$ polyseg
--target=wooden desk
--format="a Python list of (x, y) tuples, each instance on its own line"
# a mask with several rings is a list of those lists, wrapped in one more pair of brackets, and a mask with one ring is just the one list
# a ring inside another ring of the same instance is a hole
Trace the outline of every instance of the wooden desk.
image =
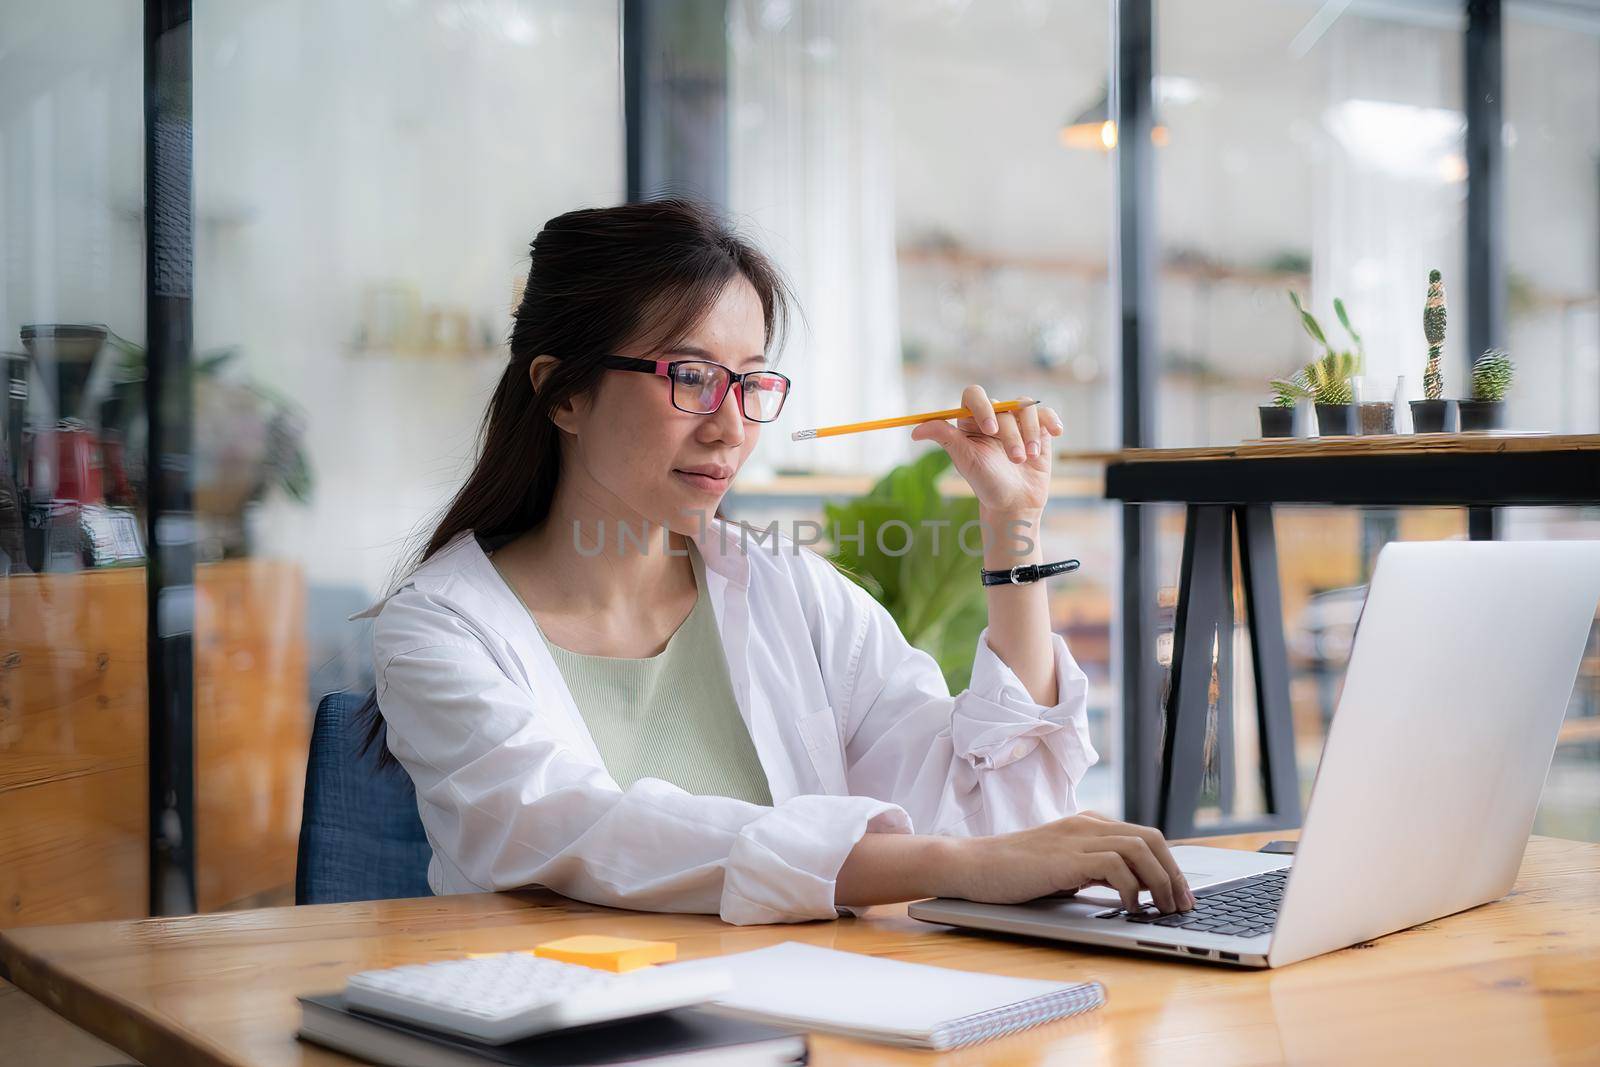
[[(296, 1040), (297, 994), (335, 989), (353, 971), (483, 951), (527, 948), (546, 940), (589, 931), (676, 941), (685, 960), (792, 940), (962, 969), (1061, 980), (1099, 978), (1108, 988), (1109, 1004), (1092, 1014), (940, 1057), (822, 1036), (813, 1038), (813, 1063), (1083, 1064), (1101, 1062), (1217, 1063), (1342, 1062), (1600, 1062), (1600, 845), (1534, 838), (1514, 892), (1504, 900), (1275, 972), (1249, 972), (962, 933), (906, 918), (903, 906), (879, 908), (867, 918), (789, 926), (732, 927), (710, 917), (617, 912), (537, 892), (259, 910), (177, 918), (16, 929), (0, 932), (0, 958), (17, 984), (77, 1024), (150, 1065), (321, 1065), (353, 1062)], [(1256, 848), (1268, 834), (1208, 840), (1212, 843)]]

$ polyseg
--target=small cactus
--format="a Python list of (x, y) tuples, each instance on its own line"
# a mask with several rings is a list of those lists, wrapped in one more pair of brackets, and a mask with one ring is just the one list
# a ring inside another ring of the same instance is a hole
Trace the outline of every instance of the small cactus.
[(1353, 403), (1352, 375), (1360, 372), (1361, 366), (1360, 360), (1348, 352), (1336, 352), (1330, 349), (1323, 357), (1308, 364), (1302, 373), (1317, 404), (1328, 405), (1340, 405)]
[(1440, 400), (1443, 395), (1443, 381), (1441, 369), (1441, 355), (1445, 338), (1447, 314), (1445, 291), (1440, 270), (1430, 270), (1428, 287), (1423, 316), (1424, 333), (1428, 344), (1428, 355), (1423, 380), (1425, 397), (1430, 400)]
[(1508, 353), (1502, 349), (1492, 348), (1487, 350), (1474, 362), (1471, 372), (1471, 396), (1474, 401), (1500, 401), (1504, 399), (1514, 377), (1514, 365)]

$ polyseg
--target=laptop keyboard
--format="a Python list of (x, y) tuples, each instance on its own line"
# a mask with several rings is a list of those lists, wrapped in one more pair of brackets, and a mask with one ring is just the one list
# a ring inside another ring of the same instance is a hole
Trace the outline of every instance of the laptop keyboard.
[(1267, 873), (1205, 891), (1196, 892), (1196, 906), (1193, 911), (1164, 914), (1152, 909), (1130, 916), (1119, 908), (1095, 914), (1097, 918), (1123, 918), (1131, 922), (1232, 936), (1249, 937), (1269, 932), (1274, 924), (1288, 874), (1287, 869)]

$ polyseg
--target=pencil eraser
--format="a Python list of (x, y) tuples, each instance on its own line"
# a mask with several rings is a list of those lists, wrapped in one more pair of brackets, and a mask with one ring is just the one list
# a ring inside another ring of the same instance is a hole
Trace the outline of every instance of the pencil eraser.
[(638, 940), (600, 935), (580, 935), (549, 942), (536, 946), (533, 951), (536, 956), (574, 963), (612, 972), (626, 972), (654, 964), (676, 960), (676, 944), (671, 942)]

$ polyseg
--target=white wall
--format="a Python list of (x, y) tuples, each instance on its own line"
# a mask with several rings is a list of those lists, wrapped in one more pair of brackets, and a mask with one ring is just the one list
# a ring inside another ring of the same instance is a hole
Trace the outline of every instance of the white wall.
[[(21, 351), (19, 327), (28, 323), (104, 323), (134, 342), (144, 341), (143, 154), (143, 22), (139, 5), (70, 0), (45, 5), (19, 0), (0, 0), (0, 350)], [(41, 403), (50, 390), (36, 386), (33, 393)]]
[[(465, 473), (489, 393), (502, 372), (514, 284), (527, 274), (527, 245), (545, 220), (569, 209), (615, 203), (623, 196), (617, 5), (580, 0), (445, 4), (236, 0), (197, 6), (195, 17), (197, 347), (242, 344), (249, 372), (305, 406), (317, 488), (309, 509), (274, 496), (260, 517), (261, 553), (299, 558), (313, 583), (382, 587), (396, 561), (401, 540), (444, 504)], [(476, 351), (467, 356), (406, 354), (383, 347), (358, 352), (357, 340), (396, 292), (468, 320)]]

